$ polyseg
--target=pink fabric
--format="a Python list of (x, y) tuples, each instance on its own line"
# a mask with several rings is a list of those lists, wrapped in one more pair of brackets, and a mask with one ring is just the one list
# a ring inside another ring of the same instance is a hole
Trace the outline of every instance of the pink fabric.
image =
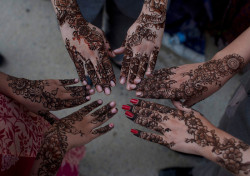
[[(43, 137), (44, 132), (47, 131), (50, 126), (50, 124), (41, 117), (33, 114), (28, 111), (25, 107), (9, 98), (1, 94), (0, 95), (0, 167), (0, 175), (4, 175), (13, 176), (18, 174), (19, 176), (25, 175), (25, 176), (29, 173), (41, 144)], [(57, 175), (60, 176), (67, 175), (78, 176), (78, 167), (79, 161), (83, 158), (85, 151), (85, 147), (78, 147), (80, 148), (75, 148), (67, 152)]]

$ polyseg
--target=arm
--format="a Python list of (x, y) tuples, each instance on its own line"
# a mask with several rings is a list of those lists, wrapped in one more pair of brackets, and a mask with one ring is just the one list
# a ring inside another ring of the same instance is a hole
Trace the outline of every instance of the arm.
[(77, 79), (59, 80), (30, 80), (23, 78), (18, 78), (11, 76), (5, 74), (0, 72), (0, 82), (1, 80), (0, 92), (9, 97), (24, 105), (27, 109), (46, 118), (49, 113), (47, 112), (69, 108), (74, 107), (82, 104), (90, 100), (90, 95), (94, 93), (94, 90), (90, 90), (90, 86), (72, 86), (68, 87), (69, 85), (73, 85), (79, 82)]
[(32, 169), (31, 175), (37, 175), (41, 176), (46, 175), (56, 175), (56, 174), (67, 151), (74, 147), (82, 146), (88, 143), (94, 139), (113, 129), (114, 125), (112, 123), (103, 127), (97, 128), (104, 123), (114, 116), (117, 112), (115, 102), (110, 103), (97, 110), (91, 114), (88, 114), (103, 103), (100, 99), (84, 107), (78, 111), (56, 122), (50, 130), (45, 134), (43, 142), (36, 159)]
[(200, 101), (206, 98), (218, 90), (230, 79), (250, 62), (250, 52), (249, 48), (250, 34), (250, 27), (244, 32), (236, 39), (229, 45), (225, 48), (217, 53), (211, 60), (203, 63), (199, 63), (184, 65), (176, 67), (162, 69), (154, 72), (154, 74), (149, 78), (143, 80), (136, 88), (137, 92), (137, 96), (146, 98), (168, 98), (174, 100), (184, 100), (184, 105), (191, 106)]
[(89, 75), (98, 92), (104, 91), (106, 94), (110, 94), (110, 87), (114, 87), (116, 82), (115, 77), (112, 66), (110, 62), (109, 57), (114, 57), (115, 55), (110, 48), (110, 46), (104, 35), (103, 31), (91, 24), (86, 21), (83, 17), (77, 4), (76, 0), (51, 0), (59, 23), (63, 39), (65, 43), (66, 48), (68, 51), (71, 58), (74, 63), (80, 79), (85, 86), (87, 83), (85, 73)]
[(212, 125), (203, 115), (196, 111), (191, 109), (181, 107), (179, 110), (155, 103), (142, 100), (137, 100), (133, 99), (132, 101), (133, 105), (124, 105), (123, 109), (127, 110), (125, 114), (127, 115), (129, 119), (140, 125), (159, 133), (148, 133), (143, 131), (132, 129), (131, 132), (136, 136), (143, 139), (160, 144), (173, 150), (185, 153), (200, 155), (220, 165), (230, 171), (230, 172), (241, 176), (250, 175), (250, 149), (249, 145)]
[(127, 33), (127, 36), (124, 43), (124, 46), (114, 51), (117, 55), (118, 54), (124, 53), (124, 55), (120, 77), (120, 83), (124, 85), (127, 81), (127, 89), (130, 90), (132, 89), (131, 85), (139, 83), (145, 74), (149, 76), (154, 69), (159, 51), (161, 46), (161, 43), (164, 31), (166, 15), (167, 0), (145, 0), (142, 10), (139, 17), (136, 21), (130, 28)]

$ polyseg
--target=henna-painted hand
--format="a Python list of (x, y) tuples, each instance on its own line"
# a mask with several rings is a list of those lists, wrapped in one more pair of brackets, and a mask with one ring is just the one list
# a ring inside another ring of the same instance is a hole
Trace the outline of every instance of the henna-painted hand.
[(111, 93), (110, 88), (115, 86), (116, 81), (112, 66), (109, 57), (114, 57), (115, 55), (112, 51), (110, 47), (109, 43), (105, 37), (103, 31), (91, 24), (86, 21), (83, 17), (75, 0), (62, 1), (60, 0), (52, 0), (52, 3), (56, 12), (62, 35), (65, 44), (70, 56), (74, 63), (79, 76), (81, 81), (82, 81), (83, 85), (87, 85), (85, 73), (89, 75), (97, 91), (100, 92), (104, 91), (107, 95)]
[(74, 147), (82, 146), (88, 143), (94, 139), (108, 132), (114, 128), (114, 124), (112, 123), (103, 127), (98, 127), (100, 126), (114, 116), (118, 111), (116, 107), (115, 109), (116, 104), (115, 102), (111, 102), (108, 104), (90, 114), (89, 113), (102, 104), (102, 100), (98, 100), (86, 106), (74, 113), (70, 115), (55, 122), (51, 128), (45, 134), (44, 140), (40, 150), (37, 156), (35, 164), (33, 168), (32, 175), (55, 175), (57, 171), (60, 166), (64, 156), (67, 151)]
[(143, 79), (135, 88), (137, 96), (143, 98), (169, 99), (176, 100), (184, 100), (184, 105), (189, 107), (202, 100), (206, 98), (218, 90), (236, 73), (244, 66), (244, 59), (240, 56), (236, 54), (230, 54), (221, 59), (213, 59), (209, 61), (204, 63), (190, 64), (177, 67), (166, 68), (156, 71), (148, 78)]
[(197, 111), (187, 108), (182, 107), (180, 103), (178, 106), (179, 110), (155, 103), (142, 100), (132, 99), (131, 101), (134, 105), (123, 105), (122, 109), (127, 110), (125, 113), (129, 119), (140, 125), (159, 133), (151, 133), (133, 129), (130, 130), (134, 135), (140, 138), (163, 145), (173, 150), (186, 153), (200, 155), (205, 157), (219, 164), (235, 174), (241, 173), (243, 175), (244, 172), (250, 171), (250, 160), (246, 157), (250, 155), (250, 147), (246, 144), (230, 135), (216, 128), (204, 117)]
[(31, 111), (44, 117), (48, 117), (47, 121), (50, 115), (49, 111), (61, 110), (62, 109), (74, 107), (82, 104), (90, 100), (90, 95), (94, 93), (94, 89), (90, 89), (90, 85), (84, 86), (69, 86), (78, 83), (78, 79), (60, 80), (30, 80), (22, 78), (18, 78), (10, 76), (7, 76), (7, 82), (13, 99), (17, 101), (27, 107), (27, 109)]
[(167, 0), (145, 0), (142, 12), (135, 23), (131, 26), (127, 33), (127, 36), (123, 45), (121, 48), (114, 50), (115, 54), (120, 54), (124, 53), (120, 77), (120, 83), (124, 85), (127, 81), (127, 89), (130, 90), (134, 87), (130, 84), (138, 84), (145, 74), (149, 76), (154, 69), (156, 62), (158, 54), (160, 48), (165, 26), (166, 12)]

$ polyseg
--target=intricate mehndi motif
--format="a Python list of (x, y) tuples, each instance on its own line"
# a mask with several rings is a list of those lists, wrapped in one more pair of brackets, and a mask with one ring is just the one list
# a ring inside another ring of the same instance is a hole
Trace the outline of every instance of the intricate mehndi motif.
[[(203, 124), (201, 119), (193, 112), (195, 111), (187, 112), (182, 111), (155, 103), (148, 102), (143, 100), (139, 100), (139, 101), (135, 106), (131, 106), (130, 110), (135, 114), (133, 118), (130, 119), (141, 125), (146, 127), (157, 131), (163, 134), (167, 132), (171, 131), (171, 129), (165, 129), (161, 126), (161, 122), (169, 120), (172, 118), (178, 119), (180, 121), (184, 121), (185, 125), (187, 128), (187, 133), (193, 136), (192, 138), (186, 138), (185, 141), (187, 143), (195, 143), (202, 147), (212, 146), (212, 153), (217, 154), (216, 162), (217, 162), (230, 171), (235, 174), (239, 174), (240, 171), (242, 171), (246, 174), (248, 174), (250, 170), (250, 162), (242, 163), (243, 157), (242, 152), (250, 149), (249, 145), (242, 142), (233, 138), (221, 140), (214, 130), (208, 129), (208, 127)], [(134, 134), (141, 138), (169, 147), (172, 147), (176, 144), (173, 142), (169, 143), (162, 138), (161, 136), (140, 131)]]
[(142, 91), (143, 95), (141, 97), (159, 98), (182, 99), (188, 100), (194, 97), (201, 96), (204, 92), (208, 91), (207, 85), (211, 85), (214, 84), (220, 87), (222, 86), (222, 78), (223, 78), (238, 72), (242, 68), (244, 63), (244, 59), (240, 56), (236, 54), (231, 54), (226, 56), (222, 59), (215, 60), (211, 60), (203, 64), (198, 66), (198, 68), (188, 71), (190, 72), (185, 72), (180, 75), (183, 77), (190, 77), (187, 81), (182, 82), (178, 88), (173, 87), (174, 84), (177, 83), (174, 79), (176, 67), (162, 69), (154, 72), (151, 78), (144, 79), (138, 86), (136, 90)]
[[(104, 33), (98, 31), (96, 27), (91, 27), (87, 21), (83, 17), (77, 4), (76, 0), (54, 0), (54, 4), (56, 9), (57, 17), (58, 21), (61, 26), (65, 23), (69, 24), (70, 28), (74, 29), (72, 41), (76, 39), (81, 43), (82, 38), (87, 45), (88, 45), (89, 49), (93, 51), (97, 51), (98, 55), (97, 61), (97, 65), (93, 67), (93, 64), (89, 58), (84, 58), (77, 50), (75, 46), (70, 47), (70, 40), (66, 38), (65, 44), (66, 42), (66, 47), (72, 59), (75, 64), (78, 74), (81, 80), (82, 81), (86, 80), (85, 76), (84, 63), (90, 77), (95, 85), (101, 84), (105, 87), (109, 87), (110, 81), (115, 81), (115, 77), (113, 71), (112, 66), (108, 58), (108, 50), (106, 47), (107, 42), (104, 38)], [(101, 80), (98, 79), (96, 72), (100, 74), (99, 75)]]
[[(137, 25), (135, 31), (127, 35), (124, 45), (126, 49), (122, 66), (121, 73), (121, 77), (126, 77), (130, 69), (130, 74), (129, 83), (134, 84), (134, 80), (137, 76), (142, 78), (146, 71), (148, 65), (151, 71), (155, 66), (159, 50), (159, 46), (154, 46), (154, 47), (152, 53), (152, 58), (150, 61), (150, 57), (148, 54), (138, 53), (134, 53), (133, 47), (138, 46), (142, 44), (143, 40), (153, 43), (153, 46), (158, 38), (157, 30), (161, 30), (165, 27), (166, 13), (166, 7), (167, 3), (166, 0), (145, 0), (144, 5), (147, 12), (141, 14), (138, 18), (136, 22)], [(138, 73), (138, 69), (140, 69), (139, 71)]]
[[(52, 128), (50, 128), (48, 132), (45, 133), (44, 139), (45, 139), (38, 154), (37, 155), (37, 160), (41, 160), (40, 167), (38, 171), (38, 175), (55, 175), (57, 171), (60, 166), (64, 156), (69, 146), (68, 141), (67, 134), (80, 135), (82, 136), (85, 135), (82, 131), (77, 129), (74, 125), (77, 122), (79, 122), (83, 120), (84, 116), (100, 105), (97, 101), (94, 102), (84, 107), (78, 111), (65, 118), (59, 120), (54, 123)], [(106, 131), (104, 129), (100, 128), (100, 132)], [(106, 133), (108, 130), (107, 128)]]
[[(87, 101), (88, 101), (85, 96), (80, 98), (70, 99), (64, 100), (59, 97), (58, 96), (58, 92), (59, 88), (58, 88), (50, 90), (45, 89), (50, 86), (48, 82), (49, 81), (26, 80), (28, 79), (20, 78), (16, 78), (11, 76), (7, 76), (8, 86), (12, 89), (13, 93), (26, 99), (34, 103), (38, 103), (43, 105), (41, 106), (47, 110), (58, 110), (75, 106), (82, 104)], [(72, 88), (66, 88), (71, 92), (72, 98), (78, 95), (83, 95), (83, 90), (85, 90), (86, 89), (82, 87), (83, 88), (70, 87)], [(84, 91), (84, 95), (89, 95), (88, 91)], [(65, 82), (62, 79), (61, 82)], [(64, 80), (68, 82), (70, 81), (68, 80)]]

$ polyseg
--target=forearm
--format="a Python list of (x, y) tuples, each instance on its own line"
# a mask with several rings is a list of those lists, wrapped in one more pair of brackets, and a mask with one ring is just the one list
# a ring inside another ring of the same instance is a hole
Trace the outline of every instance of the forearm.
[(39, 151), (37, 155), (37, 157), (34, 163), (31, 173), (32, 176), (38, 176), (36, 175), (43, 176), (57, 175), (56, 174), (68, 149), (67, 138), (67, 136), (63, 134), (63, 136), (60, 132), (60, 131), (53, 126), (49, 131), (45, 134), (43, 142)]
[(216, 129), (214, 135), (214, 140), (211, 136), (210, 141), (210, 146), (208, 147), (204, 147), (201, 152), (204, 157), (218, 164), (234, 174), (242, 176), (250, 175), (250, 149), (249, 145), (248, 145), (236, 138), (225, 132), (218, 129)]

